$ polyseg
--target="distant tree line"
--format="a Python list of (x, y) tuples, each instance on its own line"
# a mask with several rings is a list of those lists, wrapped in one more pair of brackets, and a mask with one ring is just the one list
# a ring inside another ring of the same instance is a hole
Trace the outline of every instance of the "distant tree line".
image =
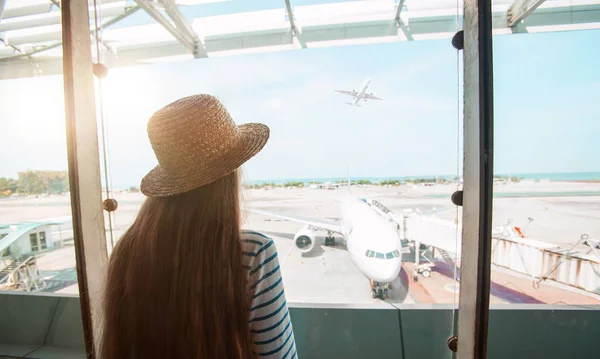
[(266, 181), (265, 183), (259, 184), (245, 184), (242, 186), (246, 189), (256, 189), (274, 187), (282, 187), (282, 185), (280, 183), (279, 185), (273, 182), (267, 183)]
[(17, 179), (0, 177), (0, 197), (5, 197), (14, 194), (41, 195), (39, 194), (62, 194), (69, 191), (69, 183), (67, 171), (34, 171), (30, 170), (25, 172), (19, 172)]
[(494, 175), (494, 179), (498, 179), (507, 181), (512, 182), (520, 182), (521, 178), (514, 176), (508, 176)]
[(265, 182), (261, 184), (244, 184), (244, 188), (249, 189), (271, 188), (294, 187), (304, 187), (305, 183), (304, 182), (296, 181), (293, 181), (289, 182), (280, 183), (270, 182)]
[(379, 181), (379, 185), (387, 186), (388, 185), (398, 185), (402, 182), (399, 180), (384, 180), (380, 182)]
[[(434, 178), (427, 178), (418, 178), (402, 180), (398, 179), (389, 179), (376, 182), (366, 179), (351, 180), (351, 185), (398, 186), (403, 183), (420, 184), (426, 183), (443, 184), (449, 182), (449, 179), (440, 177)], [(324, 182), (314, 181), (309, 182), (293, 181), (289, 182), (281, 182), (277, 183), (273, 182), (266, 182), (259, 184), (250, 184), (248, 183), (244, 184), (244, 188), (249, 189), (271, 188), (294, 187), (304, 187), (308, 185), (321, 184)], [(341, 185), (346, 185), (348, 182), (347, 178), (342, 180), (337, 180), (332, 182)], [(459, 179), (455, 177), (451, 180), (456, 181)]]
[(408, 183), (418, 184), (427, 183), (433, 183), (442, 184), (448, 181), (444, 178), (417, 178), (415, 179), (410, 179), (405, 181)]

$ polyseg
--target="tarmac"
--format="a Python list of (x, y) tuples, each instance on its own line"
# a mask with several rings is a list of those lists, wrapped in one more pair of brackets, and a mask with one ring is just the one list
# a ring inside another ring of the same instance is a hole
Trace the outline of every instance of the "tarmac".
[[(371, 307), (386, 307), (390, 305), (421, 303), (457, 303), (460, 286), (457, 281), (459, 270), (441, 260), (436, 260), (430, 278), (419, 277), (417, 282), (413, 277), (413, 253), (407, 249), (403, 255), (403, 269), (392, 286), (389, 299), (385, 301), (372, 298), (368, 280), (351, 261), (342, 238), (338, 236), (335, 247), (327, 247), (321, 244), (325, 232), (320, 232), (314, 251), (303, 254), (295, 248), (292, 240), (295, 234), (304, 225), (245, 212), (245, 228), (265, 233), (273, 238), (278, 249), (287, 299), (290, 303), (360, 305)], [(592, 238), (600, 239), (600, 183), (541, 182), (522, 182), (495, 185), (494, 212), (494, 225), (500, 225), (510, 222), (522, 228), (527, 236), (567, 248), (574, 244), (584, 232)], [(244, 207), (306, 218), (323, 219), (335, 219), (340, 217), (339, 201), (349, 193), (359, 197), (374, 198), (398, 214), (409, 210), (451, 221), (461, 216), (461, 212), (451, 203), (450, 196), (458, 188), (456, 183), (430, 186), (358, 187), (323, 190), (295, 188), (254, 189), (244, 191)], [(544, 281), (536, 290), (532, 284), (534, 279), (503, 269), (493, 267), (491, 299), (492, 304), (523, 303), (538, 303), (584, 305), (599, 305), (599, 296)], [(70, 216), (70, 203), (68, 195), (34, 198), (20, 197), (0, 200), (0, 224)], [(77, 286), (68, 282), (75, 273), (74, 251), (69, 236), (70, 226), (65, 224), (55, 236), (62, 235), (65, 247), (45, 253), (38, 258), (38, 266), (47, 277), (63, 280), (67, 287), (56, 286), (53, 291), (64, 293), (77, 293)], [(132, 222), (144, 199), (140, 193), (117, 193), (113, 196), (120, 204), (112, 219), (114, 243)], [(110, 253), (111, 237), (108, 230), (107, 241)], [(106, 227), (110, 223), (105, 215)]]

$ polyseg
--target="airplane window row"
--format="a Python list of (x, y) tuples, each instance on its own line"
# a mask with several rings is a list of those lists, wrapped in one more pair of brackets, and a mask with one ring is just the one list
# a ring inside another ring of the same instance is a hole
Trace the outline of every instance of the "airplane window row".
[(374, 257), (380, 259), (391, 259), (400, 257), (400, 254), (398, 250), (395, 250), (391, 252), (389, 252), (384, 255), (383, 253), (377, 252), (371, 250), (367, 250), (365, 254), (367, 257), (372, 258)]

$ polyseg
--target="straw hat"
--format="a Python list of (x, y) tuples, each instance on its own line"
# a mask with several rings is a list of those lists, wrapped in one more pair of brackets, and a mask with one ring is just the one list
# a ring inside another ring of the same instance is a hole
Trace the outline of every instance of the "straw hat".
[(141, 190), (147, 197), (163, 197), (183, 193), (208, 184), (232, 172), (259, 152), (265, 145), (269, 137), (269, 128), (265, 125), (257, 123), (244, 124), (237, 126), (221, 102), (211, 95), (201, 94), (180, 99), (160, 109), (150, 118), (147, 128), (149, 138), (159, 164), (144, 177), (141, 183)]

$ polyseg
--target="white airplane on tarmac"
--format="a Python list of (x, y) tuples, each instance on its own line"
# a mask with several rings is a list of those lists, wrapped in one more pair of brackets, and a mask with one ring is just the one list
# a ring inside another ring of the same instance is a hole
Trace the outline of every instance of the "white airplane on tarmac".
[(371, 83), (371, 79), (367, 78), (361, 87), (361, 91), (351, 90), (353, 91), (341, 90), (333, 90), (343, 94), (349, 95), (353, 97), (353, 102), (347, 104), (354, 106), (360, 107), (360, 101), (367, 102), (367, 100), (383, 100), (375, 96), (371, 93), (366, 93)]
[(286, 215), (271, 213), (260, 210), (248, 209), (252, 212), (301, 223), (305, 225), (294, 237), (294, 243), (299, 250), (304, 253), (310, 252), (315, 246), (316, 231), (321, 230), (326, 231), (325, 246), (335, 245), (335, 233), (343, 236), (349, 253), (353, 261), (362, 273), (367, 276), (371, 284), (373, 298), (388, 299), (388, 291), (390, 284), (400, 273), (402, 261), (402, 242), (398, 231), (401, 225), (392, 212), (377, 201), (349, 196), (341, 202), (342, 218), (339, 222), (298, 218)]

